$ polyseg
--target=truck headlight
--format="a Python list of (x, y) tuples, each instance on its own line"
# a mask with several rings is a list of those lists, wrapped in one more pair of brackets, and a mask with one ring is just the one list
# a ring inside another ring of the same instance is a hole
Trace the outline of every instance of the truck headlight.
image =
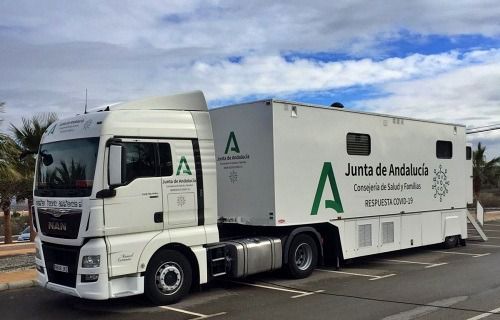
[(86, 256), (83, 256), (82, 261), (82, 267), (85, 268), (93, 268), (100, 267), (100, 255), (90, 255)]

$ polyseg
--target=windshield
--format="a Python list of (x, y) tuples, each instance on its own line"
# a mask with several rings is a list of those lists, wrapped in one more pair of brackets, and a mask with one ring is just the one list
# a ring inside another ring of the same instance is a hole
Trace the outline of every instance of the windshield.
[(69, 140), (43, 144), (40, 147), (37, 164), (37, 179), (35, 187), (35, 195), (39, 196), (62, 197), (81, 197), (90, 195), (92, 189), (97, 156), (99, 140), (99, 138), (85, 138), (81, 139)]

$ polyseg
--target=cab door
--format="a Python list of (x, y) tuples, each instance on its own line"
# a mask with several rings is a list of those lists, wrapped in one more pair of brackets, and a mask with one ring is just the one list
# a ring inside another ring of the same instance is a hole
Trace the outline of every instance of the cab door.
[(174, 228), (196, 226), (198, 225), (198, 200), (197, 175), (192, 140), (159, 140), (159, 154), (161, 171), (161, 179), (163, 203), (163, 211), (165, 228)]
[[(125, 157), (124, 163), (125, 167), (123, 184), (115, 188), (116, 194), (115, 196), (104, 199), (104, 211), (106, 231), (107, 235), (118, 234), (135, 233), (153, 231), (158, 231), (163, 229), (162, 211), (163, 213), (161, 178), (158, 173), (159, 169), (157, 151), (157, 140), (147, 139), (121, 139), (121, 144), (124, 150), (123, 156)], [(110, 168), (115, 164), (109, 163)]]

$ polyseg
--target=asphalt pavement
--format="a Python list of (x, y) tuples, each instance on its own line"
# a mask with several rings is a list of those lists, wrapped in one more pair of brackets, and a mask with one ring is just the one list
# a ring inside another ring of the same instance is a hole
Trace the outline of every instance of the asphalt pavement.
[(159, 319), (186, 320), (211, 318), (218, 319), (423, 319), (500, 319), (500, 222), (486, 222), (484, 229), (490, 240), (486, 243), (473, 238), (467, 242), (467, 246), (446, 250), (438, 246), (425, 247), (358, 259), (339, 270), (322, 267), (315, 271), (310, 278), (299, 280), (290, 280), (278, 273), (263, 274), (238, 281), (217, 281), (192, 294), (180, 303), (165, 307), (153, 306), (142, 296), (103, 301), (93, 301), (80, 299), (56, 293), (37, 287), (0, 292), (1, 319), (114, 319)]

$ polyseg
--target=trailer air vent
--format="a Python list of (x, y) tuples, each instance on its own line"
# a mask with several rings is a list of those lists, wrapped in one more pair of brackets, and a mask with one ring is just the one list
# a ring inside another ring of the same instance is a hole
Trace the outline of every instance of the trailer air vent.
[(382, 242), (383, 244), (394, 243), (394, 222), (383, 222), (382, 225)]
[(369, 134), (353, 133), (348, 133), (346, 137), (347, 151), (348, 155), (359, 155), (366, 156), (370, 155), (371, 151), (371, 140)]
[(335, 102), (331, 104), (330, 107), (335, 108), (340, 108), (340, 109), (344, 108), (344, 105), (342, 103), (338, 102)]
[(363, 225), (359, 225), (358, 228), (358, 239), (359, 247), (367, 247), (372, 246), (372, 231), (371, 224), (365, 224)]

